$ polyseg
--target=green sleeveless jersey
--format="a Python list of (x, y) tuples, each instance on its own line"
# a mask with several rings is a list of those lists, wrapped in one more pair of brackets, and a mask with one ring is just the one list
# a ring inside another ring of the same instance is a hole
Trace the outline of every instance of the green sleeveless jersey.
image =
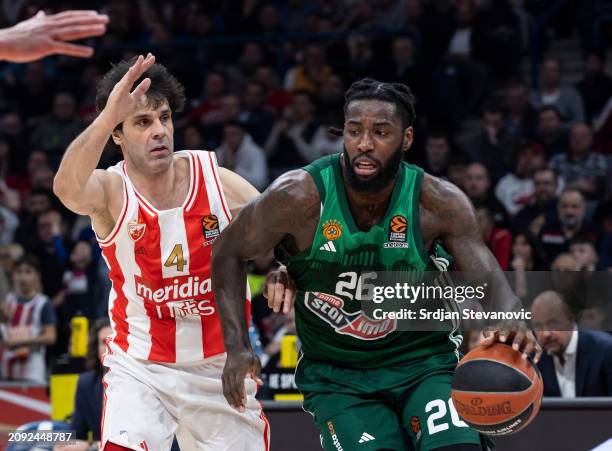
[(319, 222), (310, 248), (292, 256), (284, 255), (282, 247), (278, 255), (296, 282), (298, 291), (295, 303), (296, 326), (304, 357), (313, 360), (324, 361), (347, 367), (372, 368), (395, 364), (438, 353), (457, 352), (457, 338), (449, 336), (449, 332), (418, 332), (397, 330), (397, 322), (393, 319), (376, 320), (363, 313), (361, 304), (364, 288), (376, 280), (375, 271), (409, 272), (413, 279), (428, 269), (435, 269), (424, 247), (420, 232), (419, 211), (420, 190), (424, 174), (422, 169), (406, 163), (401, 164), (385, 217), (367, 231), (359, 230), (350, 211), (340, 167), (340, 153), (317, 160), (304, 168), (312, 176), (319, 191), (322, 206)]

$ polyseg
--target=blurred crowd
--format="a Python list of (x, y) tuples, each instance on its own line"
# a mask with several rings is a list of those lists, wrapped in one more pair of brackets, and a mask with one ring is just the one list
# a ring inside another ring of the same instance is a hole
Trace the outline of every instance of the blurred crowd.
[[(109, 33), (95, 41), (96, 55), (89, 60), (55, 57), (25, 65), (0, 64), (0, 279), (2, 349), (1, 378), (47, 381), (48, 363), (68, 351), (71, 319), (78, 315), (94, 321), (106, 316), (108, 285), (106, 268), (87, 218), (70, 214), (52, 194), (53, 177), (65, 148), (96, 117), (94, 103), (96, 84), (112, 63), (149, 50), (185, 85), (188, 102), (184, 112), (174, 114), (175, 148), (215, 150), (221, 165), (237, 172), (261, 190), (282, 173), (343, 149), (342, 138), (328, 131), (330, 127), (342, 128), (344, 92), (353, 81), (366, 76), (409, 85), (416, 98), (415, 143), (406, 158), (431, 174), (457, 183), (474, 203), (484, 239), (505, 271), (540, 271), (608, 270), (612, 265), (612, 78), (606, 68), (607, 27), (591, 34), (597, 12), (612, 10), (608, 1), (488, 0), (312, 0), (154, 1), (99, 0), (87, 4), (110, 16)], [(293, 315), (272, 315), (259, 291), (255, 288), (253, 341), (259, 343), (264, 365), (277, 365), (281, 338), (296, 331)], [(0, 5), (0, 26), (12, 25), (43, 8), (51, 12), (79, 6), (79, 1), (3, 1)], [(560, 39), (576, 39), (583, 55), (579, 82), (570, 84), (565, 81), (563, 62), (547, 53), (550, 44)], [(260, 281), (274, 263), (271, 254), (251, 264), (251, 281)], [(121, 157), (109, 151), (99, 166), (106, 168)], [(530, 289), (517, 277), (515, 288), (526, 297)], [(530, 75), (534, 54), (538, 62), (537, 78)]]

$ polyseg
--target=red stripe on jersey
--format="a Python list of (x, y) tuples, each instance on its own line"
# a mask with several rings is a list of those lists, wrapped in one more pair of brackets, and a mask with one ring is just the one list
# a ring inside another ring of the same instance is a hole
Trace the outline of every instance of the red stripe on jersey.
[[(197, 171), (196, 180), (200, 181), (196, 191), (194, 204), (188, 211), (184, 211), (184, 220), (186, 228), (186, 236), (189, 244), (190, 270), (191, 274), (204, 274), (209, 278), (212, 244), (212, 240), (205, 240), (202, 219), (211, 214), (210, 202), (207, 194), (203, 171), (198, 156), (192, 163)], [(202, 351), (205, 358), (224, 352), (224, 348), (219, 317), (215, 315), (204, 315), (200, 316), (202, 332)]]
[[(134, 255), (136, 263), (140, 269), (142, 279), (148, 282), (149, 286), (157, 286), (163, 279), (162, 272), (160, 230), (157, 215), (151, 216), (145, 212), (143, 205), (139, 204), (138, 215), (138, 222), (146, 225), (141, 238), (136, 242)], [(159, 317), (169, 317), (169, 308), (164, 304), (143, 298), (144, 306), (150, 321), (149, 333), (151, 340), (151, 349), (147, 360), (172, 363), (176, 361), (176, 325), (175, 320), (164, 320)], [(145, 252), (138, 252), (142, 248)]]
[(230, 221), (230, 216), (227, 208), (226, 207), (224, 197), (222, 192), (220, 183), (213, 159), (212, 152), (208, 152), (208, 157), (210, 165), (211, 170), (213, 174), (218, 194), (225, 214), (228, 221)]
[[(269, 451), (270, 450), (269, 441), (269, 423), (263, 411), (263, 406), (261, 412), (260, 417), (264, 422), (264, 437), (265, 451)], [(260, 405), (261, 407), (261, 402)]]
[(20, 324), (21, 317), (24, 309), (24, 304), (18, 303), (16, 300), (16, 304), (15, 309), (12, 316), (11, 322), (11, 326), (19, 326)]
[(125, 281), (125, 277), (122, 271), (116, 256), (116, 245), (114, 242), (112, 245), (102, 248), (102, 252), (108, 263), (110, 269), (109, 273), (109, 277), (116, 295), (112, 308), (110, 312), (111, 319), (115, 326), (115, 336), (113, 340), (125, 353), (128, 349), (128, 344), (127, 337), (129, 333), (129, 329), (127, 321), (127, 307), (128, 301), (123, 289)]

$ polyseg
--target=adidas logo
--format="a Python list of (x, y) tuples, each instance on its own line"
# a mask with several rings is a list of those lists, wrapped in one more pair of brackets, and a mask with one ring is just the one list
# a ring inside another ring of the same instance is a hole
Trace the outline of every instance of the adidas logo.
[(332, 252), (337, 252), (335, 247), (332, 241), (329, 241), (323, 245), (318, 249), (321, 250)]
[(371, 435), (366, 432), (364, 432), (361, 436), (359, 443), (363, 443), (375, 440), (375, 437)]

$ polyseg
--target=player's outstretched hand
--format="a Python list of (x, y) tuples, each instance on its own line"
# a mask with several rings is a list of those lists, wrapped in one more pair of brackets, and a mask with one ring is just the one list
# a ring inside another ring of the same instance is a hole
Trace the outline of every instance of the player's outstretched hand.
[(0, 31), (0, 59), (18, 63), (34, 61), (47, 56), (57, 54), (78, 57), (91, 57), (94, 49), (88, 46), (74, 44), (66, 41), (69, 41), (104, 35), (109, 19), (107, 15), (88, 10), (72, 10), (46, 16), (44, 11), (40, 11), (34, 16), (13, 26)]
[(143, 100), (145, 94), (150, 87), (151, 81), (149, 78), (145, 78), (132, 90), (134, 84), (155, 62), (155, 56), (150, 53), (145, 57), (140, 55), (119, 82), (114, 87), (109, 96), (105, 108), (100, 115), (111, 124), (113, 128), (120, 123), (123, 122), (128, 115), (137, 110)]
[(528, 328), (526, 323), (522, 321), (507, 321), (492, 330), (487, 330), (483, 331), (484, 338), (481, 339), (481, 345), (489, 346), (496, 342), (500, 342), (510, 344), (513, 349), (522, 352), (522, 356), (525, 360), (533, 354), (533, 362), (536, 363), (540, 360), (543, 350), (532, 331)]
[(238, 352), (228, 352), (222, 376), (223, 393), (229, 404), (240, 412), (245, 412), (247, 400), (245, 385), (245, 378), (250, 377), (259, 385), (263, 384), (260, 378), (261, 366), (260, 362), (257, 356), (251, 349)]
[(280, 266), (277, 270), (271, 271), (267, 274), (263, 294), (268, 301), (268, 305), (275, 313), (279, 313), (282, 306), (282, 311), (286, 314), (290, 312), (293, 307), (296, 295), (296, 286), (294, 281), (289, 275), (285, 266)]

